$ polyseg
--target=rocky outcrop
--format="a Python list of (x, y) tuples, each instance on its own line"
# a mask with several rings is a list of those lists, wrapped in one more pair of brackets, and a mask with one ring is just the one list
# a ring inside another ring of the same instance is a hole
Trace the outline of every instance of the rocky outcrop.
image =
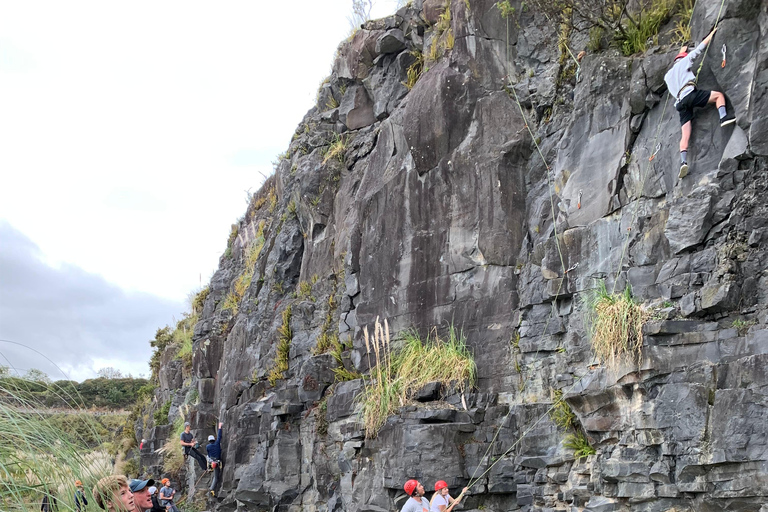
[[(225, 423), (223, 486), (212, 506), (219, 510), (273, 510), (384, 511), (403, 506), (402, 482), (416, 477), (429, 486), (443, 478), (453, 490), (472, 483), (464, 509), (566, 511), (765, 510), (768, 494), (767, 368), (768, 230), (768, 133), (763, 125), (768, 102), (768, 11), (757, 0), (726, 0), (716, 42), (729, 41), (728, 67), (709, 55), (701, 74), (700, 87), (725, 91), (739, 123), (720, 129), (715, 108), (698, 110), (689, 153), (692, 174), (677, 181), (679, 124), (662, 79), (676, 49), (660, 45), (630, 59), (610, 50), (585, 56), (576, 74), (572, 63), (559, 59), (557, 26), (517, 1), (514, 17), (504, 20), (491, 0), (451, 0), (451, 28), (437, 33), (441, 3), (416, 1), (391, 17), (369, 23), (341, 46), (331, 74), (271, 179), (255, 194), (215, 275), (194, 337), (193, 378), (184, 384), (169, 365), (161, 369), (161, 394), (188, 384), (200, 396), (188, 414), (199, 437), (208, 436), (217, 418)], [(413, 327), (423, 332), (452, 324), (463, 329), (478, 366), (477, 388), (463, 395), (447, 390), (426, 390), (387, 421), (376, 439), (366, 439), (356, 415), (356, 399), (364, 384), (360, 379), (338, 382), (333, 368), (366, 374), (370, 361), (361, 333), (379, 317), (387, 319), (394, 334)], [(630, 289), (654, 314), (646, 326), (641, 362), (607, 368), (593, 356), (584, 319), (584, 295), (601, 279), (610, 290)], [(596, 453), (578, 459), (550, 415), (554, 392), (562, 393)], [(719, 6), (697, 2), (692, 21), (694, 37), (701, 37), (716, 21)], [(439, 55), (408, 90), (408, 68), (429, 53), (434, 43)], [(339, 354), (319, 353), (318, 341), (339, 336)], [(289, 327), (287, 369), (274, 374)], [(572, 47), (584, 44), (575, 33)]]

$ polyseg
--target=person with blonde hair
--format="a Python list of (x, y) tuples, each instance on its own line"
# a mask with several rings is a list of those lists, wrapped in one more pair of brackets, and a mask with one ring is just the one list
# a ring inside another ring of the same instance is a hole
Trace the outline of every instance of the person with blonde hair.
[(442, 480), (440, 480), (435, 483), (435, 491), (430, 502), (430, 512), (450, 512), (460, 502), (462, 497), (469, 489), (465, 487), (461, 494), (457, 499), (454, 499), (450, 496), (447, 483)]
[(134, 510), (134, 499), (127, 480), (125, 476), (119, 475), (112, 475), (99, 480), (94, 487), (92, 493), (97, 505), (102, 509), (111, 512), (128, 512)]

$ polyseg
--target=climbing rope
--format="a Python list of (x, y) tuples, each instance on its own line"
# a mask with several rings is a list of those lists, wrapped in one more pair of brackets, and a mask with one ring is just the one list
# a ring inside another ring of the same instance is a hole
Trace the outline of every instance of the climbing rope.
[[(196, 489), (200, 481), (207, 473), (211, 471), (210, 469), (206, 469), (200, 476), (196, 482), (195, 483), (193, 488)], [(186, 501), (189, 495), (189, 493), (179, 500), (176, 504), (179, 505)]]
[(490, 472), (493, 467), (519, 445), (520, 442), (546, 417), (550, 415), (553, 410), (563, 402), (566, 394), (571, 392), (581, 381), (587, 374), (578, 377), (562, 396), (554, 401), (550, 407), (531, 425), (525, 430), (521, 436), (491, 464), (486, 469), (483, 473), (476, 477), (475, 475), (480, 467), (482, 462), (488, 455), (488, 453), (512, 410), (510, 406), (510, 410), (499, 425), (496, 434), (489, 445), (489, 447), (481, 458), (467, 486), (469, 488), (475, 485), (486, 475)]
[[(511, 90), (520, 112), (527, 130), (545, 166), (546, 171), (554, 235), (563, 274), (559, 281), (558, 288), (551, 303), (552, 307), (544, 327), (543, 334), (547, 332), (549, 324), (555, 313), (555, 305), (562, 289), (563, 283), (567, 277), (567, 273), (577, 268), (578, 263), (567, 269), (564, 260), (560, 243), (554, 204), (554, 198), (551, 169), (539, 145), (527, 119), (523, 108), (509, 75), (509, 22), (507, 18), (507, 37), (506, 58), (507, 75), (504, 80), (509, 80), (509, 85), (505, 84), (504, 88), (508, 94)], [(473, 486), (490, 471), (501, 458), (491, 464), (479, 477), (475, 478), (477, 472), (480, 468), (483, 460), (485, 460), (497, 439), (502, 427), (514, 408), (511, 407), (502, 420), (486, 450), (475, 469), (467, 487)], [(517, 446), (522, 439), (563, 401), (562, 397), (553, 402), (552, 406), (532, 424), (502, 456), (504, 456)], [(582, 376), (576, 380), (568, 391), (572, 390), (575, 385), (581, 380)], [(465, 495), (462, 491), (458, 499)], [(527, 384), (529, 376), (522, 385)], [(578, 66), (578, 61), (574, 60)]]
[[(696, 82), (698, 82), (699, 75), (703, 67), (709, 48), (711, 45), (711, 39), (706, 47), (696, 74)], [(724, 6), (725, 0), (721, 0), (721, 3), (716, 20), (713, 30), (718, 27), (722, 12)], [(725, 45), (723, 45), (723, 60), (722, 67), (725, 67)], [(694, 8), (695, 10), (695, 3)], [(690, 27), (690, 20), (689, 25)]]
[(640, 196), (642, 195), (646, 180), (653, 160), (661, 145), (658, 141), (669, 101), (671, 93), (666, 95), (666, 98), (661, 118), (657, 127), (656, 134), (653, 145), (655, 149), (645, 165), (645, 171), (641, 173), (640, 187), (638, 190), (638, 197), (636, 201), (636, 205), (633, 212), (632, 219), (627, 230), (625, 243), (623, 245), (622, 251), (616, 272), (612, 289), (612, 294), (615, 294), (617, 282), (618, 283), (624, 260), (631, 236), (631, 227), (635, 224), (640, 206)]

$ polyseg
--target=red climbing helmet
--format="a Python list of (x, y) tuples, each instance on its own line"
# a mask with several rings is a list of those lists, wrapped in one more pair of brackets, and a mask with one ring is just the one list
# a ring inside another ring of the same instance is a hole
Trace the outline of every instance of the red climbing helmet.
[(407, 481), (404, 485), (404, 491), (410, 496), (412, 496), (415, 490), (418, 486), (418, 481), (414, 479), (412, 479)]
[(439, 491), (444, 488), (447, 488), (448, 486), (446, 482), (442, 480), (440, 480), (436, 482), (434, 488), (435, 491)]
[(683, 51), (681, 51), (675, 58), (674, 60), (676, 61), (687, 56), (688, 54), (687, 52)]

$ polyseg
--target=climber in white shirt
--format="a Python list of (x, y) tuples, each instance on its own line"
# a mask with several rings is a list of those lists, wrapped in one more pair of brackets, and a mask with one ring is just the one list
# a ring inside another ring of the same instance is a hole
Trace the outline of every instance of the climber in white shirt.
[(711, 103), (715, 103), (719, 112), (721, 127), (735, 122), (735, 116), (727, 114), (725, 105), (726, 103), (724, 93), (696, 88), (696, 77), (692, 71), (693, 62), (707, 47), (717, 29), (716, 26), (697, 47), (688, 54), (688, 46), (682, 46), (679, 53), (675, 58), (674, 64), (664, 77), (668, 90), (676, 99), (675, 106), (679, 113), (682, 133), (680, 143), (681, 168), (679, 174), (680, 180), (688, 174), (687, 152), (692, 129), (693, 109), (697, 107), (703, 107)]

